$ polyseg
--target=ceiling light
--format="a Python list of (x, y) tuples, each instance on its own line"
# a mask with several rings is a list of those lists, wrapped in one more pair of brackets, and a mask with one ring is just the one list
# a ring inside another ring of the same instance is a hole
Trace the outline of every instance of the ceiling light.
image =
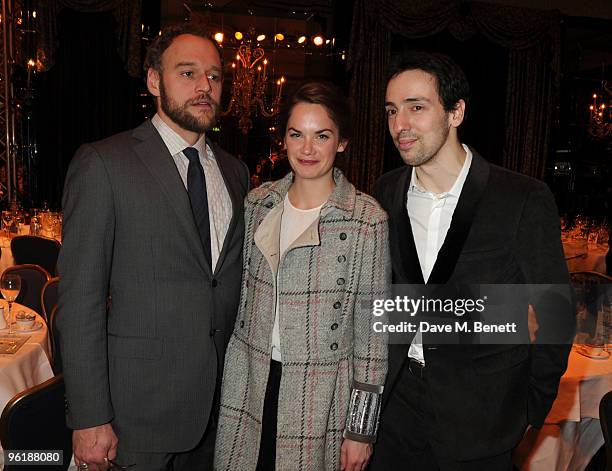
[(222, 32), (217, 32), (216, 34), (215, 32), (214, 38), (218, 43), (222, 43), (224, 38), (224, 36)]
[(234, 35), (236, 40), (242, 40), (243, 36), (243, 35), (240, 31), (236, 31)]

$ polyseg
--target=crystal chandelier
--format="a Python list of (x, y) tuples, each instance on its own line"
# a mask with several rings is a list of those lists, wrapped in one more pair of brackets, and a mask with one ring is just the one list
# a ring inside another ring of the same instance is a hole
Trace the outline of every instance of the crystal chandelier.
[[(261, 116), (268, 118), (278, 115), (282, 89), (285, 79), (281, 76), (276, 82), (276, 86), (274, 87), (268, 75), (268, 62), (263, 48), (259, 45), (252, 47), (250, 38), (241, 44), (235, 57), (235, 61), (231, 63), (232, 75), (232, 81), (230, 102), (227, 109), (220, 114), (223, 116), (232, 115), (239, 118), (238, 125), (244, 135), (253, 127), (252, 117)], [(267, 105), (266, 88), (275, 89), (271, 104)]]
[[(596, 93), (592, 95), (593, 101), (589, 108), (589, 118), (590, 118), (588, 130), (589, 134), (595, 138), (602, 139), (612, 136), (612, 102), (606, 103), (605, 96), (601, 96)], [(608, 82), (604, 80), (601, 87), (602, 91), (607, 92), (612, 98), (612, 88)]]

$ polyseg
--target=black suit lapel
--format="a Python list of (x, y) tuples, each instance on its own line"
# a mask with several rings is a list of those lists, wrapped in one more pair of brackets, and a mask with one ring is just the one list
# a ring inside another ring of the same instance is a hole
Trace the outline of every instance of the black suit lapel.
[(468, 235), (480, 200), (486, 187), (489, 176), (489, 163), (473, 151), (472, 162), (448, 231), (444, 242), (440, 250), (427, 284), (445, 284), (451, 277)]
[(412, 167), (406, 167), (396, 186), (392, 207), (396, 236), (396, 251), (400, 254), (401, 263), (393, 265), (397, 268), (399, 266), (401, 272), (395, 273), (394, 280), (395, 283), (406, 283), (423, 284), (424, 282), (410, 221), (407, 211), (407, 195), (411, 180), (412, 171)]
[(231, 200), (233, 209), (232, 216), (215, 269), (215, 273), (219, 272), (225, 259), (230, 246), (233, 235), (238, 221), (242, 214), (243, 198), (240, 189), (240, 184), (241, 176), (226, 156), (224, 151), (207, 139), (207, 143), (211, 148), (213, 152)]
[(149, 120), (134, 130), (133, 135), (138, 141), (134, 146), (134, 150), (143, 163), (158, 182), (160, 187), (167, 197), (170, 204), (178, 215), (178, 219), (184, 230), (188, 241), (193, 247), (193, 252), (205, 272), (211, 274), (210, 262), (207, 262), (197, 227), (195, 223), (188, 195), (177, 168), (163, 140)]

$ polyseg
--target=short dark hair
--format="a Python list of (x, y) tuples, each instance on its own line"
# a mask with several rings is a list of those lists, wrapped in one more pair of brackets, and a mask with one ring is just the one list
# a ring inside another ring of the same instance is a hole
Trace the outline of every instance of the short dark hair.
[(304, 103), (319, 104), (325, 108), (330, 118), (337, 125), (339, 132), (340, 139), (350, 139), (352, 135), (352, 107), (350, 102), (338, 87), (328, 82), (308, 82), (303, 84), (292, 94), (283, 110), (281, 117), (281, 128), (283, 135), (286, 133), (287, 125), (289, 118), (294, 107), (300, 103)]
[(216, 41), (212, 39), (209, 31), (200, 24), (188, 22), (183, 22), (169, 25), (163, 28), (160, 34), (147, 49), (146, 55), (143, 66), (145, 73), (151, 68), (162, 73), (161, 58), (166, 49), (170, 46), (176, 37), (185, 34), (197, 36), (210, 41), (218, 51), (220, 59), (222, 60), (222, 53)]
[(405, 51), (393, 57), (388, 70), (387, 83), (393, 78), (402, 73), (411, 70), (421, 70), (431, 75), (436, 79), (438, 95), (441, 103), (445, 111), (449, 112), (455, 109), (458, 101), (463, 100), (467, 104), (470, 98), (470, 87), (466, 75), (456, 62), (448, 56), (440, 53), (409, 50), (411, 51)]

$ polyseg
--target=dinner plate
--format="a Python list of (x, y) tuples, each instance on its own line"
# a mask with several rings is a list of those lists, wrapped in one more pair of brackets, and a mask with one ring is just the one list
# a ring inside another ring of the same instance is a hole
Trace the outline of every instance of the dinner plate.
[(42, 327), (42, 322), (40, 321), (36, 321), (32, 327), (28, 328), (23, 328), (17, 325), (15, 327), (14, 331), (17, 333), (30, 333), (41, 329)]

